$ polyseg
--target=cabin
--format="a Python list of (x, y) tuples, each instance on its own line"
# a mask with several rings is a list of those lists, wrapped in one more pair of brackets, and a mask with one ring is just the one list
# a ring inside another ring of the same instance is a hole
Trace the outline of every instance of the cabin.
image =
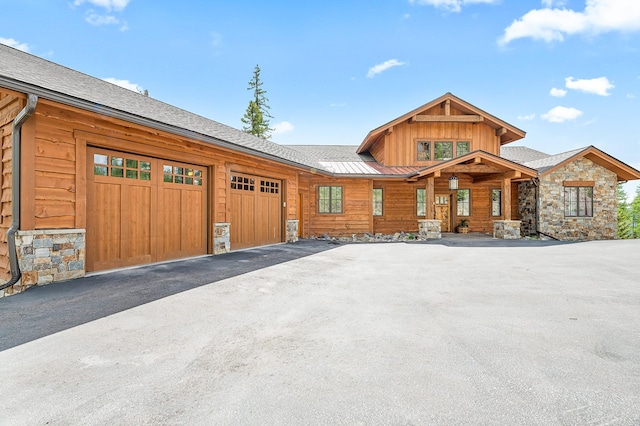
[(439, 238), (465, 221), (469, 231), (493, 234), (497, 238), (513, 238), (536, 233), (559, 239), (608, 239), (616, 236), (616, 182), (640, 178), (640, 172), (592, 146), (554, 156), (526, 148), (504, 146), (524, 138), (525, 132), (448, 93), (375, 129), (359, 145), (279, 145), (137, 93), (0, 44), (0, 139), (2, 143), (0, 228), (0, 295), (13, 294), (35, 285), (76, 278), (92, 272), (236, 250), (324, 235), (349, 238), (353, 234), (411, 232), (424, 238)]

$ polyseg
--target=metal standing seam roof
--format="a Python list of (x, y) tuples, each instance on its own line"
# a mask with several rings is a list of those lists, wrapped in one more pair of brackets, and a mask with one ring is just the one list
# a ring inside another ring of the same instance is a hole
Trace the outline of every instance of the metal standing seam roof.
[(309, 168), (323, 169), (317, 162), (285, 146), (256, 137), (242, 131), (124, 88), (10, 47), (0, 43), (0, 84), (16, 91), (33, 93), (41, 97), (76, 106), (78, 101), (84, 101), (82, 108), (86, 109), (89, 105), (93, 111), (109, 115), (114, 111), (126, 114), (127, 118), (142, 118), (151, 121), (150, 126), (156, 123), (167, 125), (175, 129), (189, 132), (193, 138), (216, 145), (235, 147), (250, 153), (263, 154), (276, 160), (280, 159)]

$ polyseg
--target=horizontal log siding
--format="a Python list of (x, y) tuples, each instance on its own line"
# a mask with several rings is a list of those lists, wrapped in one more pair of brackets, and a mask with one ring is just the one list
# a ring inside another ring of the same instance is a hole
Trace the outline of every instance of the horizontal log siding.
[[(319, 236), (326, 234), (333, 236), (350, 236), (354, 234), (361, 234), (367, 232), (372, 232), (372, 202), (371, 195), (372, 181), (367, 179), (336, 179), (314, 176), (309, 180), (309, 236)], [(343, 214), (322, 214), (318, 212), (318, 186), (343, 186)]]
[[(404, 122), (395, 126), (392, 132), (384, 135), (369, 149), (372, 155), (386, 166), (427, 166), (438, 163), (438, 161), (418, 161), (416, 140), (435, 141), (470, 141), (470, 150), (481, 150), (498, 155), (500, 151), (500, 140), (496, 135), (495, 130), (483, 123), (417, 122)], [(434, 115), (443, 114), (439, 106), (424, 113), (423, 115)], [(463, 113), (452, 108), (451, 115), (459, 115)], [(383, 152), (384, 156), (380, 156), (379, 152)]]
[(202, 142), (181, 137), (90, 112), (68, 107), (45, 100), (40, 100), (36, 112), (35, 148), (33, 161), (34, 167), (32, 197), (25, 197), (23, 204), (23, 213), (32, 212), (31, 216), (25, 215), (27, 222), (33, 225), (24, 229), (48, 229), (73, 228), (86, 222), (83, 216), (87, 212), (79, 211), (77, 195), (83, 191), (76, 188), (77, 152), (77, 142), (140, 155), (202, 165), (210, 167), (209, 194), (214, 194), (210, 204), (213, 210), (210, 214), (210, 222), (229, 222), (230, 216), (228, 197), (228, 171), (234, 171), (283, 180), (283, 200), (287, 206), (283, 212), (283, 220), (296, 219), (297, 179), (297, 170), (292, 167), (213, 146)]

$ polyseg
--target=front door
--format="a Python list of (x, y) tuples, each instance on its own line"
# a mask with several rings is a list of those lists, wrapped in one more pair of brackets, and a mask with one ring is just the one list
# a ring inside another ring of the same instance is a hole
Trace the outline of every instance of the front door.
[(440, 220), (441, 222), (441, 232), (451, 232), (450, 205), (450, 195), (435, 195), (436, 202), (435, 205), (435, 219)]

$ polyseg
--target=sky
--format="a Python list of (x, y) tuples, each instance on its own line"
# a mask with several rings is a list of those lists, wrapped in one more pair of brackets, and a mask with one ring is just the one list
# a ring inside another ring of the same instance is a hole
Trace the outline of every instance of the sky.
[[(197, 1), (137, 0), (0, 0), (4, 18), (0, 31), (0, 42), (84, 73), (136, 90), (148, 90), (151, 97), (239, 129), (251, 95), (247, 88), (255, 66), (259, 65), (271, 112), (272, 141), (283, 144), (325, 144), (360, 145), (368, 132), (448, 92), (527, 132), (526, 139), (513, 143), (553, 154), (591, 145), (640, 170), (640, 0), (334, 0), (312, 1), (205, 0)], [(630, 198), (634, 195), (639, 182), (631, 182), (624, 187)]]

